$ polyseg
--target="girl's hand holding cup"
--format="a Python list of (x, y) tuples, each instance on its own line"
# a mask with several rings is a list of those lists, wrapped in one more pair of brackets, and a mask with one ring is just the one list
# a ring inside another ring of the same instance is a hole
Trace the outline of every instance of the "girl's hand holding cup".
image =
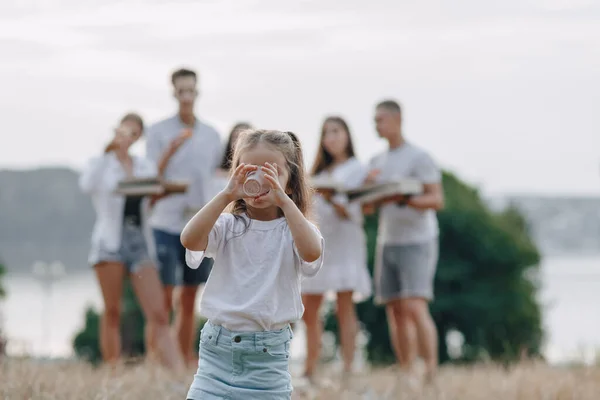
[(248, 176), (251, 172), (255, 171), (259, 168), (254, 165), (247, 165), (242, 163), (236, 168), (230, 178), (227, 186), (224, 190), (224, 192), (227, 196), (230, 202), (236, 201), (245, 197), (248, 197), (244, 191), (244, 184), (246, 183)]
[(260, 195), (258, 198), (262, 198), (267, 201), (281, 208), (283, 207), (286, 201), (290, 199), (281, 186), (278, 176), (277, 164), (264, 163), (266, 164), (261, 167), (261, 171), (264, 171), (264, 179), (269, 189), (266, 193)]

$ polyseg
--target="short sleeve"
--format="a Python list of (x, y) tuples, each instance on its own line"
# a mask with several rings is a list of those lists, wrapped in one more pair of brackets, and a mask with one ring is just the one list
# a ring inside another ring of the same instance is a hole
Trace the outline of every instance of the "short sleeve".
[(213, 172), (217, 170), (220, 166), (222, 157), (225, 149), (223, 147), (223, 143), (220, 135), (217, 131), (213, 129), (213, 134), (215, 138), (215, 147), (214, 151), (212, 155), (213, 156), (212, 169)]
[(299, 269), (301, 275), (307, 277), (312, 277), (316, 275), (322, 267), (324, 254), (325, 250), (324, 243), (324, 239), (319, 230), (315, 225), (309, 222), (311, 227), (318, 235), (320, 239), (321, 243), (321, 253), (320, 257), (316, 260), (312, 262), (308, 262), (302, 259), (294, 242), (293, 246), (294, 256), (297, 268)]
[(414, 173), (416, 178), (426, 184), (430, 184), (437, 183), (441, 182), (441, 172), (439, 168), (431, 157), (424, 152), (419, 158), (415, 166)]
[(162, 148), (156, 125), (154, 125), (147, 130), (146, 137), (146, 157), (157, 164), (162, 154)]
[(221, 249), (224, 241), (225, 232), (227, 232), (227, 226), (231, 218), (231, 214), (221, 214), (209, 234), (207, 248), (203, 251), (193, 251), (186, 248), (186, 264), (193, 269), (197, 269), (205, 257), (216, 259), (220, 249)]

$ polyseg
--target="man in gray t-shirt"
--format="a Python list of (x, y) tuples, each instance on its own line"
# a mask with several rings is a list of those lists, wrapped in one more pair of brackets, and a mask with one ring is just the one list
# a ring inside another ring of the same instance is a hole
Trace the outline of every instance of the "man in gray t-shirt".
[(178, 113), (149, 127), (146, 137), (147, 145), (147, 156), (157, 164), (159, 175), (168, 180), (187, 180), (189, 184), (187, 192), (183, 194), (173, 194), (155, 200), (149, 222), (153, 232), (156, 256), (165, 293), (165, 301), (169, 310), (173, 310), (173, 286), (180, 286), (176, 323), (177, 335), (184, 356), (192, 361), (197, 351), (193, 349), (194, 332), (195, 328), (194, 308), (198, 286), (207, 281), (212, 265), (213, 260), (207, 257), (197, 270), (186, 267), (185, 250), (180, 241), (180, 235), (185, 225), (192, 215), (208, 202), (213, 178), (218, 167), (222, 151), (221, 139), (216, 130), (211, 126), (198, 119), (194, 112), (194, 105), (197, 94), (197, 77), (195, 71), (181, 69), (172, 73), (172, 80), (174, 95), (179, 107)]
[[(431, 378), (437, 367), (437, 332), (427, 304), (433, 299), (433, 285), (438, 257), (438, 226), (436, 211), (443, 207), (444, 198), (441, 183), (441, 172), (430, 156), (423, 150), (405, 140), (401, 128), (401, 108), (395, 101), (389, 100), (377, 104), (375, 120), (377, 132), (390, 144), (388, 150), (374, 157), (370, 164), (371, 171), (367, 180), (371, 182), (381, 182), (404, 178), (420, 180), (424, 185), (424, 194), (407, 198), (399, 194), (372, 206), (380, 207), (375, 268), (375, 284), (376, 302), (386, 305), (392, 343), (401, 367), (410, 371), (417, 354), (417, 349), (422, 349), (421, 354), (427, 364), (428, 374)], [(416, 328), (417, 338), (412, 333)]]

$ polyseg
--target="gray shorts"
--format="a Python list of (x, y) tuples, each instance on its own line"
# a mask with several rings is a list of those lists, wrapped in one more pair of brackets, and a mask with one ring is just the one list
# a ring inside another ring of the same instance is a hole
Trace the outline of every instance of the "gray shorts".
[(101, 262), (118, 262), (124, 264), (128, 273), (134, 273), (144, 266), (152, 266), (153, 263), (149, 255), (145, 236), (142, 231), (141, 227), (129, 224), (125, 222), (122, 229), (122, 236), (120, 249), (117, 251), (112, 251), (100, 246), (93, 250), (90, 259), (90, 264), (95, 265)]
[(438, 238), (432, 241), (424, 243), (404, 245), (384, 245), (378, 248), (376, 256), (375, 281), (376, 303), (383, 304), (395, 299), (413, 297), (418, 297), (433, 301), (434, 293), (434, 279), (437, 267), (439, 248)]

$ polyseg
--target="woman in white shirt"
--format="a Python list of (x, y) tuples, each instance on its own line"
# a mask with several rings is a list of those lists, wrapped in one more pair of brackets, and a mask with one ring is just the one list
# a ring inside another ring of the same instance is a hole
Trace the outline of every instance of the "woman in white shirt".
[(104, 310), (101, 321), (100, 332), (100, 347), (104, 361), (114, 366), (120, 357), (120, 315), (124, 276), (129, 273), (131, 282), (147, 320), (151, 338), (147, 337), (148, 347), (156, 349), (164, 364), (176, 371), (183, 370), (183, 361), (175, 342), (170, 333), (167, 311), (161, 295), (162, 289), (157, 270), (150, 258), (145, 235), (145, 212), (147, 208), (146, 198), (119, 195), (114, 193), (120, 180), (133, 177), (155, 177), (157, 173), (155, 165), (145, 158), (130, 156), (129, 147), (138, 140), (143, 131), (143, 121), (139, 115), (131, 113), (123, 117), (113, 139), (105, 148), (102, 154), (91, 159), (80, 176), (79, 184), (83, 192), (91, 196), (97, 216), (92, 235), (89, 263), (94, 267), (104, 301)]
[[(346, 196), (334, 195), (327, 191), (320, 191), (315, 197), (317, 221), (327, 246), (322, 270), (317, 276), (305, 279), (302, 284), (303, 300), (305, 311), (303, 318), (307, 332), (307, 355), (305, 369), (305, 377), (311, 381), (320, 355), (322, 323), (319, 313), (324, 295), (333, 292), (337, 294), (337, 305), (336, 312), (340, 331), (341, 347), (345, 373), (351, 373), (355, 349), (355, 339), (358, 326), (354, 302), (364, 300), (372, 295), (371, 278), (367, 268), (366, 238), (364, 233), (362, 211), (359, 204), (348, 204)], [(360, 187), (367, 174), (367, 169), (355, 158), (351, 135), (347, 123), (340, 117), (328, 117), (323, 123), (320, 145), (312, 171), (315, 187), (319, 181), (348, 189)]]

